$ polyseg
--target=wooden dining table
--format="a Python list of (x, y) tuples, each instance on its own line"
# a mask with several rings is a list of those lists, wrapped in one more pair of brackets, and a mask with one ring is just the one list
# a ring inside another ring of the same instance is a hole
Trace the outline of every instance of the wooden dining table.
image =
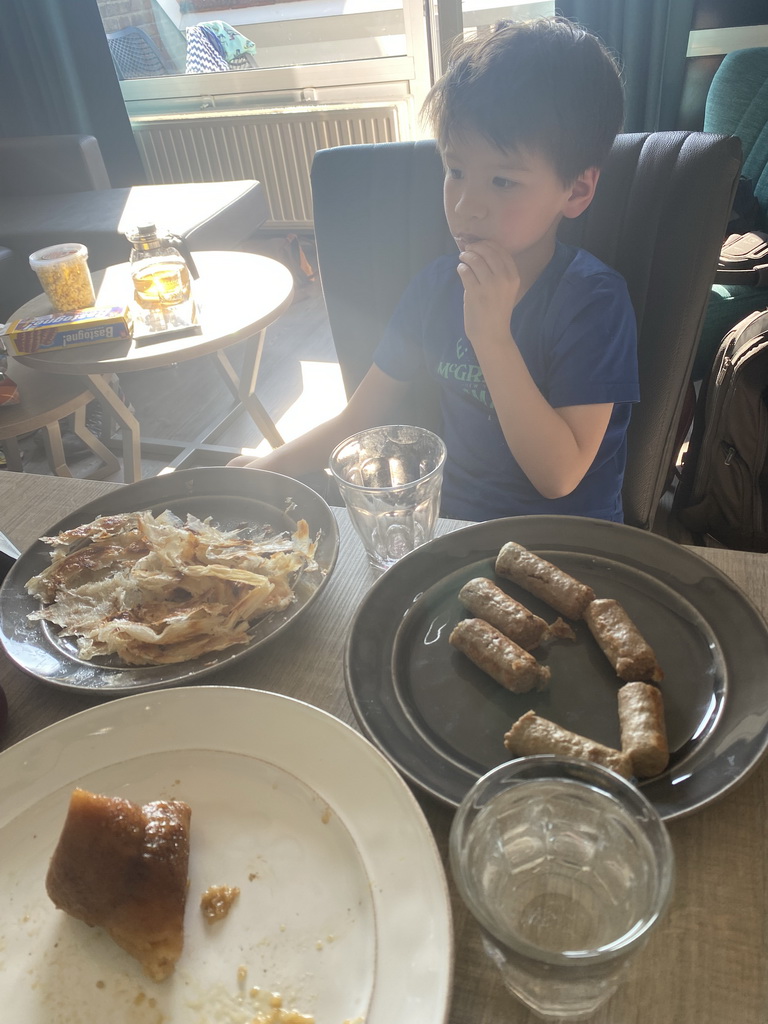
[[(590, 1019), (597, 1024), (766, 1024), (768, 1020), (768, 760), (763, 760), (740, 784), (709, 806), (668, 824), (676, 856), (676, 886), (671, 908), (633, 964), (631, 973), (613, 997)], [(304, 613), (300, 628), (290, 630), (290, 640), (278, 638), (228, 668), (226, 684), (283, 693), (314, 705), (357, 727), (345, 690), (342, 660), (349, 623), (375, 578), (344, 509), (336, 509), (341, 537), (339, 559), (325, 591)], [(454, 810), (416, 789), (416, 794), (444, 862), (451, 895), (455, 942), (455, 962), (449, 1024), (531, 1024), (538, 1019), (505, 989), (496, 970), (483, 951), (478, 927), (464, 907), (450, 878), (446, 847)], [(21, 474), (0, 475), (0, 529), (22, 550), (68, 513), (120, 485), (103, 482)], [(0, 737), (2, 750), (40, 729), (101, 702), (99, 697), (62, 690), (25, 675), (0, 653), (0, 681), (9, 701), (9, 720)], [(768, 614), (768, 555), (717, 549), (696, 549), (702, 557), (728, 575), (754, 604), (765, 619)], [(445, 533), (468, 524), (441, 519), (437, 533)], [(225, 682), (212, 675), (206, 683)]]

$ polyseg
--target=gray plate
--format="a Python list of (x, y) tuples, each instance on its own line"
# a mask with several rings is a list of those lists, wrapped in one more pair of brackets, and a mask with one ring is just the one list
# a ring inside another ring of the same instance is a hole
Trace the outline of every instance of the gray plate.
[(493, 573), (494, 558), (506, 540), (521, 543), (592, 587), (598, 596), (619, 599), (653, 648), (666, 674), (662, 686), (671, 753), (667, 772), (640, 786), (666, 820), (688, 814), (724, 794), (755, 765), (768, 747), (768, 688), (764, 685), (768, 657), (768, 631), (756, 609), (725, 575), (689, 550), (650, 533), (604, 521), (572, 517), (534, 516), (484, 522), (439, 538), (413, 552), (389, 569), (369, 591), (353, 622), (344, 659), (348, 694), (361, 726), (408, 778), (442, 801), (456, 806), (479, 775), (508, 758), (502, 736), (516, 718), (531, 709), (571, 730), (611, 746), (620, 746), (616, 696), (619, 682), (583, 622), (575, 623), (576, 642), (558, 641), (535, 655), (552, 670), (548, 690), (519, 696), (503, 689), (447, 643), (451, 628), (466, 614), (456, 596), (463, 583), (476, 576), (487, 576), (549, 622), (557, 616), (549, 607)]
[(149, 509), (158, 514), (168, 508), (183, 519), (190, 513), (200, 519), (211, 517), (215, 526), (225, 529), (247, 526), (272, 526), (276, 532), (293, 531), (299, 518), (308, 521), (310, 536), (319, 538), (315, 559), (320, 571), (304, 574), (297, 587), (296, 600), (286, 610), (268, 615), (253, 625), (250, 643), (174, 665), (125, 668), (114, 660), (103, 658), (86, 661), (78, 657), (76, 645), (48, 623), (28, 621), (27, 614), (39, 607), (39, 602), (27, 594), (25, 583), (50, 563), (50, 548), (39, 541), (24, 551), (7, 576), (0, 591), (0, 640), (9, 658), (30, 675), (64, 689), (105, 694), (125, 694), (192, 682), (253, 653), (255, 648), (283, 631), (317, 596), (329, 578), (338, 554), (338, 531), (335, 519), (326, 502), (306, 485), (285, 476), (264, 471), (223, 468), (202, 468), (181, 471), (130, 484), (85, 505), (46, 530), (48, 536), (90, 521), (100, 515)]

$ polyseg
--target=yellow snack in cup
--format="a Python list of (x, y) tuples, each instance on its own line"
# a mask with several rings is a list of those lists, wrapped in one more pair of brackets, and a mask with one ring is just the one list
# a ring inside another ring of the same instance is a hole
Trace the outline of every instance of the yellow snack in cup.
[(62, 311), (78, 310), (94, 306), (95, 296), (87, 261), (88, 249), (80, 243), (62, 243), (35, 251), (29, 258), (30, 265), (35, 271), (44, 290), (55, 310)]

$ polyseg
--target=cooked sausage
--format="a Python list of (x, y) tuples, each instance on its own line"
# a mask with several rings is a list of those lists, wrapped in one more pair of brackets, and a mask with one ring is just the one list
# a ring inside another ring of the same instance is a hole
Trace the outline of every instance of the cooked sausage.
[(477, 618), (469, 618), (459, 622), (449, 635), (449, 642), (468, 657), (477, 666), (506, 688), (514, 692), (521, 693), (545, 686), (550, 676), (549, 669), (539, 664), (533, 656), (490, 624)]
[(586, 608), (595, 597), (594, 591), (555, 566), (515, 542), (508, 542), (501, 549), (497, 558), (495, 568), (499, 575), (509, 579), (544, 601), (561, 613), (571, 619), (580, 619)]
[(549, 634), (549, 627), (545, 621), (508, 595), (490, 580), (485, 578), (477, 578), (471, 580), (463, 586), (459, 593), (459, 599), (472, 615), (489, 623), (526, 650), (530, 650), (538, 646)]
[(526, 650), (531, 650), (555, 638), (575, 640), (575, 635), (571, 627), (560, 617), (550, 624), (508, 595), (489, 579), (481, 577), (469, 581), (459, 592), (459, 598), (472, 615), (490, 623)]
[(631, 760), (626, 753), (608, 747), (569, 731), (550, 721), (537, 715), (531, 709), (512, 725), (504, 737), (504, 744), (510, 753), (516, 756), (523, 756), (539, 754), (550, 754), (581, 759), (599, 764), (612, 769), (626, 778), (631, 778), (633, 773)]
[(620, 604), (613, 599), (596, 599), (589, 604), (583, 616), (590, 630), (620, 679), (627, 681), (647, 681), (660, 682), (663, 678), (663, 672), (654, 652)]
[(622, 751), (630, 758), (635, 775), (641, 778), (647, 778), (660, 774), (667, 766), (669, 754), (662, 694), (657, 687), (641, 681), (633, 681), (622, 686), (618, 692), (618, 706), (621, 734)]

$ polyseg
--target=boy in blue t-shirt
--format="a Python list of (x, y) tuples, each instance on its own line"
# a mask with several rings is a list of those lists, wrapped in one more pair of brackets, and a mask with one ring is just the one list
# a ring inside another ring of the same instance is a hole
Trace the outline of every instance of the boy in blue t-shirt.
[(481, 520), (519, 514), (565, 513), (622, 521), (621, 492), (631, 403), (638, 401), (635, 318), (623, 278), (591, 255), (556, 240), (561, 219), (577, 217), (591, 203), (602, 166), (622, 122), (623, 96), (616, 64), (595, 37), (566, 20), (555, 18), (523, 23), (499, 23), (491, 35), (458, 46), (445, 73), (426, 98), (425, 113), (434, 130), (445, 167), (444, 206), (460, 254), (439, 258), (418, 275), (407, 289), (375, 353), (373, 365), (341, 414), (259, 460), (244, 456), (229, 463), (299, 475), (323, 467), (336, 444), (359, 429), (386, 422), (411, 383), (424, 369), (440, 383), (446, 457), (441, 514), (454, 518)]

